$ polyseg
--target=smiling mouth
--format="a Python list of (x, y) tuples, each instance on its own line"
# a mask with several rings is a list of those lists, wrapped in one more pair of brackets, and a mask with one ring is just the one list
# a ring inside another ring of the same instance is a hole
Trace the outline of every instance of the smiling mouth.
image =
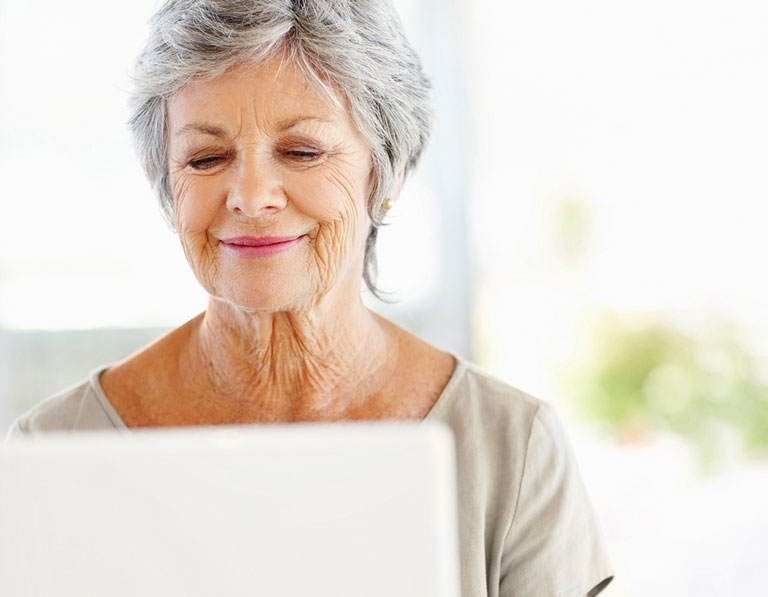
[(268, 246), (271, 245), (294, 241), (302, 237), (303, 235), (298, 236), (282, 237), (255, 237), (245, 236), (226, 239), (222, 239), (221, 242), (225, 244), (229, 244), (237, 246), (256, 247)]
[(297, 235), (299, 236), (277, 237), (255, 237), (245, 236), (229, 238), (220, 240), (220, 244), (224, 247), (227, 252), (237, 257), (250, 258), (268, 257), (289, 250), (299, 243), (306, 235)]

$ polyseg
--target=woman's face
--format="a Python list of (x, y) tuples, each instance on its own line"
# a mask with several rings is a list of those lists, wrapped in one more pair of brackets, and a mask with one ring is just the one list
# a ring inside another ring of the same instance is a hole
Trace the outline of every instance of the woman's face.
[(213, 296), (249, 309), (274, 311), (300, 309), (317, 303), (324, 296), (359, 294), (365, 242), (370, 223), (365, 205), (371, 183), (371, 155), (366, 143), (353, 124), (343, 101), (337, 105), (309, 86), (301, 72), (289, 63), (275, 60), (258, 67), (243, 64), (214, 79), (189, 83), (170, 98), (167, 109), (169, 169), (177, 228), (185, 254), (202, 286)]

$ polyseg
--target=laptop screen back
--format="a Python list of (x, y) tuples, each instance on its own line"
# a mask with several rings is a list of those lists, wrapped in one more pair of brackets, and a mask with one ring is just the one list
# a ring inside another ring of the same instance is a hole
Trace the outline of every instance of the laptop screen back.
[(427, 424), (298, 424), (144, 431), (133, 433), (51, 435), (0, 445), (0, 594), (18, 596), (198, 596), (457, 597), (459, 593), (455, 465), (451, 433), (443, 426)]

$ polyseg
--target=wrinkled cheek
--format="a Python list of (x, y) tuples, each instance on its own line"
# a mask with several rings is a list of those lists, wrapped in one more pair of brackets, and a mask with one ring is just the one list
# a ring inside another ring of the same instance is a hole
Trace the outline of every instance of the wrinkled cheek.
[(195, 214), (190, 211), (190, 200), (192, 193), (191, 183), (186, 179), (182, 178), (173, 181), (172, 189), (172, 195), (174, 203), (174, 217), (177, 228), (180, 233), (182, 228), (189, 229), (194, 229), (194, 224)]
[(183, 178), (171, 187), (174, 199), (174, 218), (179, 239), (186, 257), (197, 279), (209, 290), (215, 276), (215, 264), (212, 260), (212, 255), (210, 250), (206, 224), (208, 220), (204, 212), (205, 206), (195, 202), (191, 187)]
[(363, 219), (357, 213), (349, 213), (342, 217), (321, 223), (315, 241), (315, 248), (316, 270), (318, 278), (317, 283), (320, 288), (332, 286), (344, 272), (345, 268), (354, 265), (350, 262), (359, 251), (362, 256), (367, 228)]
[(205, 233), (195, 233), (179, 228), (179, 237), (184, 253), (193, 273), (200, 284), (211, 294), (218, 294), (221, 289), (217, 287), (222, 282), (219, 273), (219, 266), (214, 249)]
[(345, 244), (344, 239), (347, 226), (343, 221), (333, 221), (321, 224), (315, 239), (315, 246), (316, 268), (318, 276), (318, 283), (322, 285), (329, 282), (335, 278), (339, 270), (342, 257), (345, 252)]

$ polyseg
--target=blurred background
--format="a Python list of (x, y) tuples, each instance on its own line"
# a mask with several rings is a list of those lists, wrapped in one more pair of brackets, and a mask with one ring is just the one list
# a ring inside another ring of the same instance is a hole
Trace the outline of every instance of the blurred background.
[[(761, 0), (612, 2), (607, 0), (516, 2), (481, 0), (399, 0), (396, 4), (434, 82), (437, 117), (434, 135), (421, 167), (406, 186), (380, 242), (380, 285), (394, 301), (386, 305), (366, 296), (371, 306), (440, 346), (472, 360), (516, 386), (555, 404), (568, 430), (610, 546), (617, 577), (604, 595), (764, 595), (768, 580), (764, 559), (768, 546), (768, 281), (766, 274), (768, 203), (768, 4)], [(114, 361), (204, 309), (206, 298), (189, 272), (174, 235), (166, 229), (130, 146), (124, 124), (130, 64), (142, 45), (155, 0), (110, 5), (96, 0), (0, 0), (0, 429), (43, 397), (81, 380), (96, 366)]]

